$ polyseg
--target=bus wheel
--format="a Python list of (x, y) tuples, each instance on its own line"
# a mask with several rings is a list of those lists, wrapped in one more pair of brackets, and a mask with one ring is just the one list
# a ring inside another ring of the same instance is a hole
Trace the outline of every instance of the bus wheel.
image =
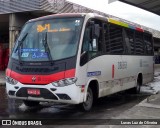
[(135, 88), (135, 93), (137, 94), (141, 93), (140, 92), (141, 85), (139, 80), (137, 80), (137, 86)]
[(142, 83), (141, 85), (141, 79), (139, 77), (137, 80), (137, 86), (132, 89), (132, 92), (135, 94), (139, 94), (140, 92), (141, 87)]
[(26, 106), (31, 107), (38, 106), (39, 104), (39, 102), (37, 101), (33, 101), (23, 100), (23, 102)]
[(88, 88), (86, 97), (86, 101), (81, 104), (82, 108), (84, 111), (87, 111), (91, 110), (93, 103), (93, 92), (91, 88), (89, 86)]

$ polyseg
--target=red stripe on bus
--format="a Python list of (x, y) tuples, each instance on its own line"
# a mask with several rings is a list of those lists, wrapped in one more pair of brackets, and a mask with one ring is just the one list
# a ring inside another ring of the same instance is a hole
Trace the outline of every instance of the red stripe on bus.
[(137, 31), (144, 32), (144, 30), (140, 28), (136, 28)]
[(115, 68), (114, 70), (114, 65), (112, 65), (112, 78), (114, 78)]
[[(56, 73), (48, 75), (28, 75), (20, 74), (9, 69), (7, 69), (6, 72), (6, 76), (8, 76), (20, 82), (20, 83), (27, 84), (31, 84), (35, 85), (33, 84), (45, 85), (55, 81), (59, 81), (57, 80), (73, 77), (75, 77), (75, 69), (71, 69), (69, 70), (63, 71)], [(34, 80), (35, 79), (37, 80)]]

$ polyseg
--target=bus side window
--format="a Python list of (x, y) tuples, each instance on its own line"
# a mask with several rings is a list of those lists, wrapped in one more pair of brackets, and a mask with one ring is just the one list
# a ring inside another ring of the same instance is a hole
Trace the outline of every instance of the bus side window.
[(134, 42), (134, 30), (126, 29), (124, 31), (124, 39), (126, 43), (127, 50), (127, 54), (134, 54), (135, 49)]
[(135, 31), (135, 54), (138, 55), (144, 55), (145, 50), (144, 47), (145, 49), (144, 45), (143, 38), (143, 33), (141, 32)]
[(147, 55), (153, 55), (153, 47), (152, 43), (153, 39), (152, 41), (152, 36), (149, 34), (144, 34), (144, 42), (146, 46), (146, 49)]
[[(85, 29), (84, 36), (83, 35), (83, 40), (81, 52), (81, 58), (80, 62), (81, 60), (80, 64), (81, 66), (88, 62), (88, 60), (89, 60), (97, 56), (101, 53), (102, 49), (101, 51), (102, 47), (101, 49), (102, 41), (101, 43), (102, 37), (101, 39), (102, 34), (100, 33), (99, 37), (94, 37), (93, 34), (93, 23), (92, 25), (89, 23), (88, 23)], [(96, 25), (99, 26), (99, 25), (95, 23)]]
[(88, 26), (87, 26), (84, 33), (82, 47), (81, 52), (80, 65), (82, 66), (88, 62), (88, 54), (91, 49), (92, 49), (91, 45), (90, 41), (91, 43), (91, 28)]
[(101, 21), (97, 20), (95, 20), (94, 27), (92, 25), (91, 34), (91, 38), (90, 45), (88, 45), (92, 47), (89, 47), (89, 59), (91, 59), (97, 56), (101, 55), (102, 51), (102, 42), (103, 44), (102, 35), (103, 35), (102, 32), (102, 28), (100, 27)]
[(125, 50), (124, 44), (123, 41), (122, 28), (117, 25), (112, 24), (108, 24), (106, 27), (107, 30), (105, 32), (105, 37), (106, 49), (106, 53), (109, 54), (119, 54), (117, 55), (121, 54), (124, 54)]
[(92, 31), (93, 31), (91, 26), (88, 25), (85, 30), (84, 34), (82, 47), (81, 54), (85, 53), (83, 52), (88, 52), (89, 56), (92, 57), (97, 55), (100, 50), (101, 52), (101, 46), (100, 48), (101, 43), (99, 41), (101, 40), (99, 38), (93, 37), (92, 36)]
[[(85, 61), (88, 61), (88, 59), (89, 59), (96, 55), (97, 50), (98, 48), (97, 47), (97, 43), (96, 39), (92, 39), (92, 30), (91, 26), (88, 25), (85, 30), (83, 40), (82, 48), (81, 52), (81, 56), (84, 56), (84, 54), (86, 54), (85, 57), (83, 57), (83, 60), (85, 58)], [(86, 59), (87, 57), (87, 60)]]
[(109, 25), (108, 24), (104, 24), (103, 28), (104, 30), (104, 51), (106, 54), (110, 54), (110, 40), (109, 29)]
[(91, 42), (90, 33), (90, 29), (88, 28), (87, 27), (84, 33), (83, 41), (81, 53), (82, 54), (85, 52), (89, 52), (87, 51), (91, 50), (91, 45), (90, 40)]

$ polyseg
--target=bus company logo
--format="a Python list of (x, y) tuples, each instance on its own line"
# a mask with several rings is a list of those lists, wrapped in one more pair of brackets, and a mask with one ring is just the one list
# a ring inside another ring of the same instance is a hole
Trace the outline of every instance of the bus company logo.
[(98, 76), (102, 75), (101, 74), (101, 71), (96, 71), (92, 72), (88, 72), (87, 74), (87, 77)]
[(36, 80), (36, 76), (33, 76), (32, 78), (32, 82), (35, 82)]

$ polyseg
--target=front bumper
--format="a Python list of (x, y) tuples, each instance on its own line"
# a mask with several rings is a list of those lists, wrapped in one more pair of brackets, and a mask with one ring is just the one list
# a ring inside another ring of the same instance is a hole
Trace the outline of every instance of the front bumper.
[[(84, 98), (84, 92), (81, 92), (81, 86), (78, 86), (74, 84), (68, 86), (60, 87), (56, 87), (51, 84), (45, 85), (26, 85), (19, 83), (15, 84), (17, 85), (12, 85), (8, 83), (6, 83), (6, 90), (9, 98), (12, 98), (24, 100), (30, 100), (44, 102), (57, 102), (62, 103), (77, 104), (82, 103)], [(40, 95), (32, 95), (27, 93), (27, 89), (39, 89), (40, 91)]]

